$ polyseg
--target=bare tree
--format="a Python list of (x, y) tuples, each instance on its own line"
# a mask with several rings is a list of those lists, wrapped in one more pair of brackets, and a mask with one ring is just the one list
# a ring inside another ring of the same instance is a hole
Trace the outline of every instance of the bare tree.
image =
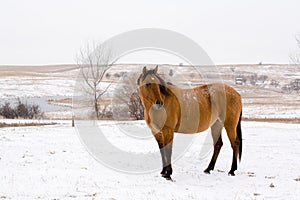
[(298, 64), (300, 64), (300, 33), (299, 35), (295, 37), (295, 38), (297, 45), (298, 49), (294, 54), (290, 55), (290, 57), (293, 63)]
[(109, 70), (112, 65), (111, 61), (112, 53), (110, 49), (100, 44), (92, 43), (87, 43), (85, 47), (81, 49), (78, 57), (77, 58), (77, 64), (80, 68), (80, 75), (83, 80), (84, 86), (83, 84), (82, 88), (87, 96), (91, 99), (94, 111), (97, 119), (100, 117), (100, 98), (106, 93), (108, 89), (112, 82), (104, 82), (106, 72)]
[(117, 107), (113, 109), (115, 114), (114, 117), (127, 118), (133, 118), (137, 120), (140, 120), (144, 118), (144, 112), (143, 107), (141, 101), (139, 97), (138, 86), (136, 82), (138, 75), (139, 74), (133, 73), (128, 74), (126, 73), (121, 73), (122, 75), (121, 83), (118, 88), (116, 88), (114, 96), (115, 98), (115, 102), (114, 102)]
[(139, 91), (137, 90), (131, 95), (130, 100), (128, 104), (130, 110), (130, 114), (132, 117), (136, 117), (134, 118), (138, 120), (143, 120), (144, 118), (144, 108), (142, 104), (141, 100), (139, 96)]

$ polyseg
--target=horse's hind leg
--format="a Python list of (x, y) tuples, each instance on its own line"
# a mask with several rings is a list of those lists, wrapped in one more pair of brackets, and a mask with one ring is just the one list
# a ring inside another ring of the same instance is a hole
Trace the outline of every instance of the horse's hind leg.
[(222, 122), (216, 121), (214, 125), (211, 128), (211, 132), (214, 144), (214, 150), (213, 155), (209, 164), (207, 168), (204, 172), (208, 174), (210, 173), (210, 171), (214, 169), (216, 161), (218, 157), (220, 151), (223, 144), (221, 134), (223, 126)]
[(231, 127), (225, 127), (226, 131), (230, 141), (232, 149), (233, 149), (233, 153), (232, 164), (231, 169), (228, 174), (232, 176), (235, 176), (234, 171), (237, 170), (237, 158), (239, 154), (239, 150), (240, 142), (237, 136), (236, 130), (235, 126), (234, 128), (230, 126)]

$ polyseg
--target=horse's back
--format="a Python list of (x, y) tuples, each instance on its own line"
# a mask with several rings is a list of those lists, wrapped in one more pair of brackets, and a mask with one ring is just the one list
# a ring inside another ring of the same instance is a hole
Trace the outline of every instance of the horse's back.
[(199, 105), (200, 118), (199, 125), (199, 131), (206, 130), (208, 128), (218, 120), (222, 123), (226, 123), (228, 120), (232, 121), (239, 117), (242, 107), (241, 98), (238, 92), (234, 89), (226, 84), (221, 84), (218, 83), (214, 84), (210, 84), (199, 86), (192, 89), (197, 93)]
[(240, 96), (236, 90), (229, 86), (224, 84), (207, 84), (188, 89), (182, 89), (174, 85), (169, 85), (167, 86), (172, 92), (176, 98), (180, 107), (178, 111), (180, 114), (178, 115), (177, 124), (175, 131), (177, 132), (190, 134), (204, 131), (207, 129), (218, 120), (224, 124), (226, 121), (231, 120), (232, 121), (231, 117), (235, 119), (238, 114), (239, 117), (241, 110), (241, 100)]

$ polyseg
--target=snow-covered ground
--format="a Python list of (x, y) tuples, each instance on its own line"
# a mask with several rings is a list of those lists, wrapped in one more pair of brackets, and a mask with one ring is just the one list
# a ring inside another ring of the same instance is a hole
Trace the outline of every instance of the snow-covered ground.
[[(242, 122), (243, 138), (243, 156), (235, 177), (226, 175), (230, 169), (232, 153), (226, 134), (223, 133), (224, 145), (219, 156), (215, 171), (210, 175), (204, 174), (203, 170), (207, 167), (211, 154), (204, 158), (200, 157), (201, 142), (206, 136), (207, 132), (198, 135), (193, 144), (173, 166), (173, 176), (174, 182), (168, 181), (160, 177), (159, 171), (137, 175), (118, 172), (105, 167), (94, 159), (85, 148), (80, 139), (75, 128), (71, 127), (70, 121), (61, 121), (60, 124), (50, 126), (34, 127), (13, 127), (0, 129), (0, 199), (298, 199), (300, 195), (300, 169), (299, 164), (300, 150), (299, 146), (300, 140), (300, 124), (286, 124), (247, 122)], [(157, 145), (152, 137), (145, 141), (145, 150), (157, 150)], [(140, 120), (139, 122), (121, 122), (129, 127), (146, 125)], [(116, 141), (121, 140), (125, 144), (129, 140), (127, 135), (119, 133)], [(99, 126), (109, 126), (112, 122), (100, 121)], [(114, 141), (114, 137), (110, 136), (110, 141)]]
[[(231, 177), (227, 175), (231, 165), (232, 151), (225, 133), (223, 133), (224, 145), (219, 156), (215, 169), (210, 176), (203, 173), (209, 162), (212, 152), (204, 155), (202, 151), (209, 133), (208, 131), (197, 135), (192, 145), (173, 165), (173, 182), (161, 178), (158, 169), (151, 172), (139, 174), (123, 173), (107, 168), (100, 163), (89, 153), (78, 134), (78, 128), (71, 127), (71, 121), (58, 121), (56, 125), (46, 126), (0, 128), (0, 199), (297, 199), (300, 195), (300, 169), (299, 165), (300, 149), (300, 124), (242, 122), (243, 136), (243, 156), (235, 177)], [(249, 119), (292, 119), (299, 118), (300, 111), (299, 107), (300, 103), (299, 94), (295, 92), (288, 94), (280, 92), (280, 88), (292, 80), (299, 78), (300, 73), (298, 66), (262, 65), (229, 66), (219, 66), (215, 69), (207, 68), (205, 78), (185, 67), (180, 70), (174, 66), (165, 66), (164, 76), (174, 83), (184, 84), (189, 83), (194, 85), (217, 80), (216, 76), (239, 91), (244, 102), (243, 116)], [(4, 101), (19, 98), (41, 98), (42, 103), (47, 103), (48, 98), (59, 97), (63, 99), (72, 97), (76, 88), (76, 80), (79, 70), (76, 66), (46, 66), (36, 67), (24, 66), (10, 67), (1, 66), (0, 71), (0, 98)], [(123, 151), (134, 153), (158, 152), (157, 144), (143, 121), (129, 122), (99, 121), (97, 125), (106, 131), (104, 135), (107, 140)], [(268, 79), (280, 82), (278, 88), (235, 85), (234, 79), (238, 76), (244, 75), (248, 78), (255, 73), (259, 76), (268, 74)], [(70, 119), (73, 111), (68, 107), (61, 110), (46, 111), (44, 115), (47, 119)], [(116, 82), (120, 74), (134, 70), (141, 65), (120, 65), (110, 71), (110, 75)], [(30, 120), (4, 120), (0, 122), (11, 123), (33, 122)], [(113, 159), (116, 153), (107, 148), (103, 153), (109, 153)], [(53, 121), (36, 120), (35, 123), (48, 123)], [(146, 164), (137, 171), (142, 171), (148, 169)], [(156, 165), (161, 166), (160, 160), (158, 156)], [(181, 82), (177, 79), (185, 74)], [(172, 77), (167, 77), (173, 69)]]
[(0, 78), (0, 84), (6, 86), (0, 88), (0, 98), (13, 98), (32, 97), (55, 96), (72, 96), (74, 92), (73, 86), (74, 84), (74, 80), (66, 80), (66, 78), (55, 77), (55, 78), (48, 77), (44, 78), (28, 77), (7, 77), (3, 78)]

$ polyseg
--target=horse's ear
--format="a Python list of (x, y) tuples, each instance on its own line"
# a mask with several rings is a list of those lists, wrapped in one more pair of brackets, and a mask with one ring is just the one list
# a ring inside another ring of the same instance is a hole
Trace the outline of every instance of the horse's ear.
[(158, 69), (158, 64), (153, 70), (154, 73), (157, 73)]
[(146, 66), (144, 66), (143, 70), (143, 74), (145, 74), (147, 70)]
[(141, 74), (137, 80), (137, 85), (139, 85), (140, 80), (142, 75)]

